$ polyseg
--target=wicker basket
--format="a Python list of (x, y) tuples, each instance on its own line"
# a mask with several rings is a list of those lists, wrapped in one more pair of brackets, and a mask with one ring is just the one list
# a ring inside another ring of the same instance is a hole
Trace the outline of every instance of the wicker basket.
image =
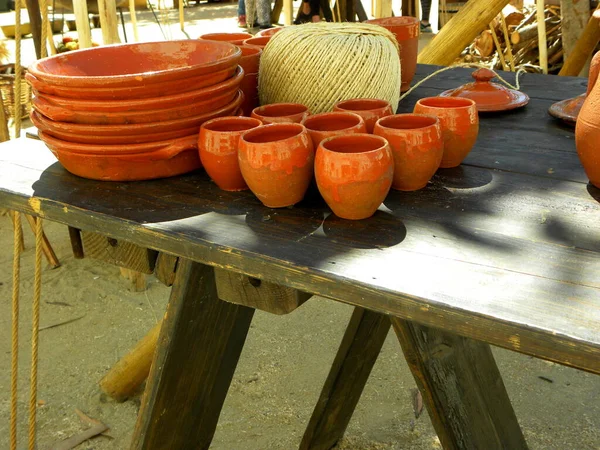
[[(0, 65), (0, 91), (2, 95), (3, 106), (7, 120), (14, 119), (15, 103), (15, 91), (14, 87), (15, 79), (15, 65), (11, 63), (11, 64)], [(24, 77), (26, 70), (25, 68), (22, 69), (21, 88), (21, 95), (19, 101), (21, 107), (20, 109), (22, 118), (28, 117), (31, 109), (31, 89)]]

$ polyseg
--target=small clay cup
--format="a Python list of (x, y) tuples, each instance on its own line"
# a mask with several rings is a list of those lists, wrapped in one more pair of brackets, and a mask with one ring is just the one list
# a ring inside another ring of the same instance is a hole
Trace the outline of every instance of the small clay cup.
[(274, 28), (264, 29), (266, 30), (261, 30), (257, 33), (256, 33), (255, 37), (266, 36), (271, 36), (277, 33), (282, 30), (283, 30), (284, 27), (272, 27)]
[(244, 132), (262, 125), (259, 120), (247, 117), (239, 117), (229, 116), (209, 120), (201, 125), (198, 140), (198, 148), (201, 161), (207, 173), (220, 189), (227, 191), (238, 191), (248, 189), (240, 170), (238, 160), (238, 145), (240, 137)]
[(246, 75), (251, 74), (256, 74), (259, 70), (260, 58), (262, 54), (262, 49), (258, 47), (246, 45), (238, 45), (242, 53), (242, 56), (239, 63), (243, 70)]
[(241, 45), (246, 40), (255, 37), (251, 34), (242, 32), (236, 33), (210, 33), (201, 35), (198, 39), (215, 41), (228, 42), (237, 45)]
[(264, 48), (268, 43), (271, 38), (271, 36), (260, 36), (256, 37), (257, 36), (250, 38), (243, 41), (243, 44), (248, 45)]
[(440, 168), (451, 168), (460, 165), (472, 149), (477, 139), (479, 128), (479, 121), (476, 103), (471, 99), (455, 97), (431, 97), (418, 100), (414, 108), (414, 113), (437, 116), (441, 123), (444, 142), (444, 150)]
[(240, 139), (238, 156), (239, 164), (243, 177), (250, 189), (265, 206), (272, 208), (277, 208), (291, 206), (302, 200), (310, 184), (313, 175), (314, 159), (314, 150), (311, 139), (304, 125), (293, 123), (281, 123), (262, 126), (243, 133)]
[(392, 185), (393, 189), (404, 191), (412, 191), (424, 188), (440, 166), (443, 154), (443, 142), (442, 131), (439, 119), (434, 116), (411, 114), (399, 114), (378, 119), (374, 129), (374, 134), (383, 137), (388, 140), (394, 157), (394, 177)]
[(337, 112), (321, 113), (307, 117), (303, 123), (307, 129), (312, 139), (314, 147), (317, 148), (321, 141), (329, 137), (357, 133), (366, 133), (366, 126), (362, 117), (356, 114), (348, 112), (339, 111)]
[(401, 92), (407, 91), (410, 87), (411, 82), (415, 75), (417, 63), (418, 44), (420, 29), (419, 18), (408, 16), (396, 16), (398, 17), (378, 18), (365, 21), (377, 25), (384, 27), (394, 34), (399, 46), (399, 54), (401, 65)]
[(307, 107), (301, 104), (295, 103), (272, 103), (274, 104), (265, 105), (258, 107), (252, 110), (251, 117), (261, 120), (264, 124), (281, 123), (302, 123), (310, 114)]
[(251, 73), (249, 74), (245, 74), (244, 78), (240, 84), (240, 88), (244, 94), (244, 99), (242, 103), (241, 107), (245, 116), (251, 116), (252, 111), (259, 106), (258, 81), (258, 73)]
[(354, 113), (360, 115), (364, 119), (368, 133), (372, 133), (374, 126), (379, 118), (394, 114), (392, 108), (389, 102), (385, 100), (377, 99), (360, 98), (341, 101), (335, 104), (333, 110), (336, 111), (345, 111)]
[(365, 219), (373, 215), (385, 198), (391, 187), (394, 171), (394, 163), (391, 149), (386, 139), (379, 136), (364, 134), (352, 134), (343, 136), (334, 136), (321, 141), (316, 153), (315, 162), (315, 175), (318, 188), (324, 199), (335, 215), (341, 218), (353, 220)]

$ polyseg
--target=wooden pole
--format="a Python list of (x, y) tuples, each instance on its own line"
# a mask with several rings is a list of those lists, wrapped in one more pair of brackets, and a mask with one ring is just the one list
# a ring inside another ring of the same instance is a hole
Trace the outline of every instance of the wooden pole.
[(117, 13), (115, 0), (98, 0), (98, 4), (100, 20), (104, 45), (107, 45), (116, 43), (120, 43), (120, 39), (118, 33)]
[(76, 23), (76, 27), (79, 39), (79, 47), (83, 49), (84, 48), (91, 48), (91, 35), (89, 17), (88, 11), (87, 4), (86, 0), (73, 0), (73, 6), (75, 17)]
[(578, 76), (585, 65), (589, 57), (600, 40), (600, 10), (597, 9), (592, 15), (587, 25), (568, 58), (566, 59), (562, 68), (559, 73), (560, 76)]
[(481, 31), (488, 27), (490, 23), (510, 0), (477, 0), (468, 2), (464, 6), (440, 31), (435, 37), (421, 52), (418, 57), (418, 63), (425, 64), (451, 65), (466, 47), (471, 44)]
[(544, 0), (536, 0), (536, 5), (538, 33), (539, 62), (543, 73), (546, 74), (548, 73), (548, 59), (547, 38), (546, 34), (545, 11), (545, 4)]
[(492, 37), (493, 40), (498, 54), (498, 56), (504, 70), (508, 72), (509, 68), (506, 63), (503, 53), (502, 48), (500, 44), (496, 34), (495, 29), (493, 22), (489, 25), (491, 31)]
[(561, 25), (562, 31), (562, 45), (565, 57), (568, 58), (575, 47), (580, 36), (581, 36), (590, 17), (590, 3), (586, 1), (572, 0), (560, 0)]
[(135, 0), (129, 0), (129, 8), (131, 21), (133, 30), (134, 40), (135, 42), (139, 42), (139, 39), (137, 25), (137, 21), (135, 7)]
[(25, 0), (31, 28), (32, 35), (33, 39), (37, 58), (41, 58), (41, 33), (42, 21), (41, 17), (39, 1), (37, 0)]
[(287, 26), (292, 25), (293, 19), (293, 4), (292, 0), (283, 0), (284, 23)]
[(510, 70), (514, 72), (515, 70), (515, 66), (513, 54), (510, 39), (506, 22), (503, 12), (500, 13), (501, 24), (504, 36), (507, 53), (508, 63), (509, 61)]
[(155, 349), (156, 348), (162, 324), (162, 320), (150, 330), (147, 335), (142, 338), (131, 351), (120, 360), (117, 363), (104, 377), (99, 383), (102, 390), (108, 395), (118, 401), (123, 401), (135, 394), (138, 388), (145, 380), (149, 373)]

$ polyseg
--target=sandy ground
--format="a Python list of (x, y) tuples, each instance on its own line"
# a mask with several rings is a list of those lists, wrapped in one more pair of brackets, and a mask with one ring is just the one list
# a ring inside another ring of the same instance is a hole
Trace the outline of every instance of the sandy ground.
[[(126, 281), (120, 277), (118, 269), (92, 260), (73, 260), (66, 227), (46, 222), (46, 230), (62, 264), (57, 270), (44, 269), (41, 326), (78, 318), (75, 322), (41, 331), (40, 356), (38, 432), (40, 450), (85, 428), (75, 413), (75, 407), (110, 425), (112, 438), (101, 436), (82, 444), (79, 449), (124, 449), (128, 447), (140, 401), (139, 397), (123, 403), (117, 403), (100, 393), (97, 381), (162, 317), (170, 290), (151, 278), (147, 292), (130, 292)], [(297, 448), (352, 310), (349, 306), (315, 297), (289, 316), (280, 317), (257, 312), (220, 420), (213, 444), (214, 449), (239, 450), (288, 449)], [(532, 449), (600, 449), (600, 377), (504, 350), (493, 349), (528, 443)], [(416, 387), (394, 335), (390, 333), (343, 441), (338, 445), (338, 449), (436, 449), (440, 446), (426, 412), (415, 420), (410, 391)], [(10, 353), (10, 311), (12, 260), (12, 227), (8, 217), (0, 217), (0, 450), (8, 447)], [(28, 227), (25, 231), (27, 248), (23, 257), (21, 329), (19, 387), (20, 448), (26, 448), (30, 333), (33, 272), (33, 237)], [(215, 3), (186, 9), (187, 31), (193, 37), (208, 31), (237, 31), (235, 3)], [(140, 33), (144, 40), (163, 38), (149, 11), (138, 15)], [(165, 15), (160, 16), (168, 38), (184, 37), (178, 30), (175, 12), (168, 15), (171, 26), (166, 26)], [(24, 64), (34, 59), (31, 41), (26, 39), (23, 46)], [(100, 30), (93, 30), (94, 39), (101, 41)], [(130, 40), (133, 33), (127, 24)]]

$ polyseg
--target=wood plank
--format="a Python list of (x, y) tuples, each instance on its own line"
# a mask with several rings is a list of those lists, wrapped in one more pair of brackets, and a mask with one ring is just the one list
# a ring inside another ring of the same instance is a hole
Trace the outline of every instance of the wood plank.
[(300, 450), (327, 450), (333, 447), (343, 436), (388, 333), (390, 326), (390, 321), (387, 316), (365, 310), (361, 308), (355, 308), (331, 368), (300, 445)]
[(178, 261), (178, 257), (160, 251), (157, 258), (154, 273), (157, 279), (167, 286), (171, 286), (174, 282), (177, 268)]
[(260, 280), (260, 279), (248, 277), (242, 274), (236, 273), (221, 269), (215, 269), (215, 273), (217, 286), (218, 295), (221, 300), (279, 315), (289, 314), (308, 300), (312, 295), (304, 292)]
[(443, 332), (437, 329), (422, 326), (396, 318), (392, 318), (392, 323), (410, 369), (421, 392), (432, 422), (444, 449), (482, 449), (491, 450), (512, 449), (528, 449), (524, 438), (492, 354), (489, 345)]
[(86, 256), (91, 258), (100, 260), (120, 267), (147, 274), (153, 273), (157, 255), (156, 251), (141, 247), (126, 241), (114, 239), (98, 233), (93, 233), (86, 231), (82, 231), (81, 235)]
[(149, 449), (166, 448), (174, 450), (208, 449), (251, 322), (254, 311), (249, 308), (220, 301), (217, 295), (213, 268), (184, 259), (180, 263), (158, 342), (132, 441), (131, 449)]
[(73, 254), (75, 259), (84, 259), (83, 243), (81, 238), (81, 234), (79, 229), (69, 226), (68, 229), (71, 246)]
[(140, 272), (122, 267), (120, 267), (120, 272), (122, 277), (129, 281), (129, 290), (136, 292), (142, 292), (146, 290), (147, 286), (146, 274)]
[(590, 3), (585, 1), (571, 0), (560, 0), (561, 26), (562, 35), (561, 39), (564, 52), (565, 61), (570, 56), (585, 28), (590, 18)]

